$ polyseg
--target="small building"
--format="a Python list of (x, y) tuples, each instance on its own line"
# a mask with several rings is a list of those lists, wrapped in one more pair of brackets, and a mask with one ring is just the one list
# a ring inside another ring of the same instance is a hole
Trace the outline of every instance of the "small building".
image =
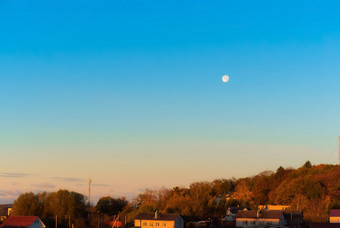
[(244, 227), (265, 226), (272, 226), (270, 225), (279, 226), (284, 226), (285, 224), (285, 220), (283, 211), (279, 210), (251, 210), (247, 211), (238, 211), (236, 217), (236, 227)]
[(241, 210), (244, 211), (248, 211), (249, 209), (245, 207), (239, 207), (231, 206), (230, 208), (229, 206), (226, 212), (226, 217), (223, 219), (228, 222), (234, 221), (236, 220), (236, 216), (237, 212)]
[(331, 209), (330, 212), (330, 223), (340, 223), (340, 209)]
[(0, 223), (7, 219), (11, 214), (12, 208), (12, 204), (3, 204), (1, 205), (0, 206)]
[(135, 227), (146, 228), (184, 228), (184, 221), (182, 217), (178, 214), (168, 213), (160, 213), (157, 211), (154, 213), (141, 213), (136, 216), (134, 220)]
[(284, 214), (285, 222), (285, 226), (293, 228), (301, 228), (303, 223), (303, 212), (301, 211), (289, 211), (287, 210), (283, 212)]
[(46, 227), (42, 222), (38, 216), (16, 216), (10, 215), (0, 226), (0, 228), (44, 228)]

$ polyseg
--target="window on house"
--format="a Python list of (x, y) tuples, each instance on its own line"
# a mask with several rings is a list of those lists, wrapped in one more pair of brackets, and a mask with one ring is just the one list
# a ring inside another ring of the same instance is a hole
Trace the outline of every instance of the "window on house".
[(153, 222), (151, 222), (150, 221), (149, 226), (153, 226)]
[(166, 223), (163, 223), (163, 227), (166, 227)]
[(159, 223), (157, 221), (156, 226), (159, 226)]
[(147, 222), (143, 222), (143, 226), (147, 226)]

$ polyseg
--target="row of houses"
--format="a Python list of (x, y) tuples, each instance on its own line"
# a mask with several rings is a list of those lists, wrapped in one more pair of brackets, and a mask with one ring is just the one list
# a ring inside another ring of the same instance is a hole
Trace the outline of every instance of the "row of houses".
[[(282, 227), (301, 228), (303, 223), (303, 212), (299, 211), (291, 210), (289, 206), (273, 205), (260, 205), (258, 210), (249, 210), (248, 208), (234, 207), (229, 207), (227, 211), (226, 221), (234, 221), (236, 227), (241, 227), (245, 228), (252, 227)], [(135, 217), (135, 227), (142, 228), (184, 228), (184, 223), (183, 218), (178, 214), (161, 214), (157, 212), (155, 214), (151, 213), (141, 213)], [(330, 223), (337, 223), (340, 228), (340, 209), (331, 209), (330, 212)]]
[[(250, 210), (246, 208), (241, 208), (235, 211), (235, 208), (228, 208), (227, 214), (231, 214), (236, 212), (235, 219), (235, 226), (244, 228), (253, 227), (284, 227), (301, 228), (302, 224), (303, 216), (302, 212), (296, 211), (292, 211), (287, 208), (284, 210), (270, 210), (267, 208), (261, 208), (260, 210)], [(160, 213), (157, 211), (154, 213), (141, 213), (136, 216), (134, 220), (134, 226), (137, 228), (184, 228), (184, 220), (180, 214), (164, 213)], [(0, 228), (47, 228), (37, 216), (12, 216), (7, 217), (0, 226)], [(337, 224), (340, 228), (340, 210), (330, 210), (330, 224)], [(318, 227), (311, 227), (314, 228)]]
[(303, 220), (303, 216), (301, 212), (295, 211), (270, 210), (254, 210), (244, 211), (238, 211), (236, 218), (236, 227), (248, 227), (273, 225), (274, 226), (286, 227), (301, 228)]
[[(256, 211), (252, 210), (241, 210), (237, 212), (236, 219), (236, 227), (251, 227), (258, 226), (271, 225), (283, 227), (289, 227), (301, 228), (300, 224), (302, 223), (302, 217), (292, 214), (285, 213), (281, 211), (272, 211), (260, 210)], [(160, 213), (157, 211), (154, 213), (141, 213), (136, 216), (134, 220), (134, 226), (137, 228), (184, 228), (184, 221), (181, 215), (178, 214)], [(0, 225), (0, 228), (45, 228), (45, 226), (41, 220), (36, 216), (15, 216), (11, 215)], [(290, 226), (293, 224), (292, 221), (296, 221), (294, 223), (295, 226)]]
[(290, 206), (278, 205), (259, 205), (257, 210), (251, 210), (245, 207), (229, 207), (227, 211), (226, 216), (224, 220), (227, 222), (235, 222), (236, 227), (244, 227), (263, 226), (267, 225), (282, 226), (287, 226), (296, 228), (300, 228), (302, 224), (303, 219), (303, 215), (302, 211), (296, 211), (290, 210)]

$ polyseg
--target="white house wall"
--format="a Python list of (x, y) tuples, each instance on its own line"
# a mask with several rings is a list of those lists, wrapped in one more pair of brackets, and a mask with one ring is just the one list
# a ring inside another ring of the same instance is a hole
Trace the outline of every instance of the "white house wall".
[(181, 216), (177, 216), (179, 217), (175, 220), (175, 228), (184, 228), (184, 221)]

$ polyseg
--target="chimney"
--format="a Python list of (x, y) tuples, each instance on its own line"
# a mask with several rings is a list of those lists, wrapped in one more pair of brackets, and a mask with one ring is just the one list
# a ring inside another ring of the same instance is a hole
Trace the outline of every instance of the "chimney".
[(158, 219), (159, 215), (159, 213), (157, 209), (155, 212), (155, 219)]

